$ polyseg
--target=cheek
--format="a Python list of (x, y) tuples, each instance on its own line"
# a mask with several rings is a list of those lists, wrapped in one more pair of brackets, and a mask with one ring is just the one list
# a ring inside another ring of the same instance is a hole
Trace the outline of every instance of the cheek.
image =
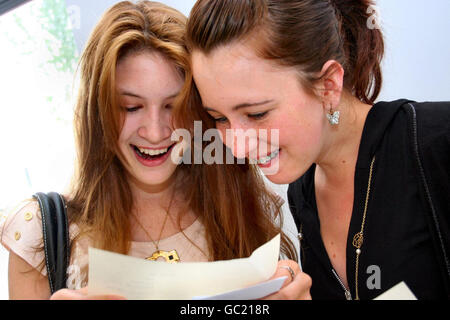
[(295, 123), (287, 124), (280, 132), (280, 146), (283, 151), (288, 157), (287, 159), (294, 160), (293, 164), (296, 166), (302, 163), (309, 163), (314, 161), (320, 151), (321, 145), (322, 128), (321, 124), (308, 121), (309, 122)]
[(131, 117), (127, 116), (123, 121), (122, 126), (119, 137), (119, 144), (121, 149), (122, 149), (124, 144), (128, 144), (129, 139), (131, 138), (133, 134), (137, 129), (136, 121)]
[(173, 110), (171, 109), (165, 109), (161, 114), (161, 121), (164, 125), (168, 127), (173, 131), (174, 129), (173, 119), (172, 114)]
[(227, 139), (227, 130), (226, 126), (217, 125), (216, 128), (218, 130), (221, 140), (227, 147), (231, 148), (232, 144), (232, 138), (229, 134)]

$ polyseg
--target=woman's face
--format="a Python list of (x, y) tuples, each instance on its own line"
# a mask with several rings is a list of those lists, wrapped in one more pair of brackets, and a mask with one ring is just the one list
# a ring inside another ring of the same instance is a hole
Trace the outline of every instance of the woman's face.
[(119, 99), (120, 106), (123, 110), (125, 117), (122, 130), (119, 139), (119, 146), (128, 164), (124, 164), (133, 183), (143, 189), (158, 187), (167, 184), (174, 175), (177, 165), (171, 161), (171, 153), (174, 144), (171, 140), (172, 129), (171, 120), (172, 104), (183, 84), (183, 80), (173, 64), (158, 53), (144, 52), (126, 56), (118, 64), (116, 70), (116, 88)]
[[(280, 67), (255, 55), (252, 49), (241, 43), (236, 43), (225, 46), (221, 46), (206, 56), (198, 50), (193, 51), (192, 59), (194, 80), (201, 96), (204, 108), (216, 122), (216, 126), (221, 132), (224, 142), (232, 151), (235, 157), (240, 158), (245, 157), (253, 161), (257, 160), (263, 172), (271, 172), (266, 176), (273, 182), (279, 184), (291, 183), (300, 177), (320, 155), (323, 142), (323, 130), (326, 125), (325, 111), (320, 100), (307, 93), (300, 83), (297, 71), (292, 68)], [(249, 139), (243, 145), (240, 136), (249, 129), (253, 129), (257, 134), (253, 142)], [(226, 133), (226, 129), (235, 129), (230, 133)]]

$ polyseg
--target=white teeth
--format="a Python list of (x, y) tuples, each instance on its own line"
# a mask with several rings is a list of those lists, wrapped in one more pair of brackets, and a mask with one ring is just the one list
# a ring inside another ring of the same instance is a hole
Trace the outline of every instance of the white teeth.
[(275, 151), (269, 155), (265, 157), (261, 158), (256, 161), (257, 164), (266, 164), (277, 156), (278, 156), (279, 152), (279, 150), (277, 150)]
[(154, 156), (165, 153), (168, 151), (168, 148), (156, 150), (152, 150), (148, 149), (139, 148), (139, 150), (141, 153), (149, 155)]

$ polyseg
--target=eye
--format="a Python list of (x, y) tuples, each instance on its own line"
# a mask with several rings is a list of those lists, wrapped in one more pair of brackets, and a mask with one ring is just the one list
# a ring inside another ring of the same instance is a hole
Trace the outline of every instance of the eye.
[(227, 122), (227, 118), (226, 117), (222, 117), (220, 118), (213, 118), (216, 123), (222, 124)]
[(126, 112), (131, 112), (129, 113), (134, 112), (135, 112), (141, 108), (140, 106), (137, 106), (133, 107), (122, 107), (124, 108)]
[(167, 104), (165, 107), (166, 109), (171, 110), (173, 109), (173, 105), (171, 104)]
[(252, 119), (256, 120), (260, 120), (264, 118), (268, 113), (268, 111), (265, 111), (267, 112), (263, 112), (254, 114), (248, 114), (247, 116)]
[(224, 123), (228, 120), (227, 119), (226, 117), (215, 117), (209, 113), (207, 113), (208, 115), (215, 123), (220, 124)]

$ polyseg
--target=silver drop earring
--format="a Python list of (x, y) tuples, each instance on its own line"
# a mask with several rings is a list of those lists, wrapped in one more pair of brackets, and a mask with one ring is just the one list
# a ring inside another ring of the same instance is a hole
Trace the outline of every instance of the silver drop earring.
[(340, 112), (338, 111), (333, 111), (333, 110), (332, 106), (329, 111), (326, 115), (327, 118), (331, 125), (337, 125), (339, 124)]

